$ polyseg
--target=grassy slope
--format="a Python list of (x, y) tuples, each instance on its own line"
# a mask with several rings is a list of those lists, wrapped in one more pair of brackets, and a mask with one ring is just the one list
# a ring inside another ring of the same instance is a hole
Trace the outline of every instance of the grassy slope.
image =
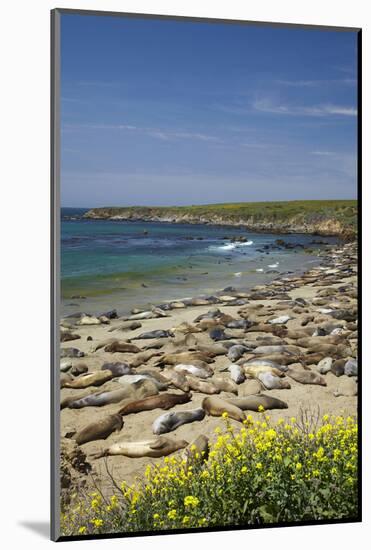
[(283, 227), (288, 226), (294, 227), (310, 226), (315, 231), (326, 233), (326, 226), (329, 233), (355, 235), (357, 230), (357, 200), (319, 200), (314, 201), (257, 202), (251, 203), (232, 203), (184, 206), (162, 207), (112, 207), (96, 208), (89, 211), (87, 217), (94, 217), (107, 218), (113, 216), (121, 216), (137, 218), (144, 217), (148, 218), (155, 217), (170, 217), (181, 218), (185, 221), (196, 221), (200, 218), (211, 223), (244, 224), (262, 229), (261, 224), (271, 224)]

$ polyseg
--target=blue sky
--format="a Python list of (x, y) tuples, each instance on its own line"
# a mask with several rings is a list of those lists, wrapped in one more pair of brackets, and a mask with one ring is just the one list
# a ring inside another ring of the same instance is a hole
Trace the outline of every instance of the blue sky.
[(61, 121), (62, 136), (61, 193), (62, 206), (148, 205), (203, 204), (217, 202), (336, 198), (356, 198), (357, 115), (356, 108), (356, 33), (305, 29), (104, 17), (63, 14), (62, 18)]

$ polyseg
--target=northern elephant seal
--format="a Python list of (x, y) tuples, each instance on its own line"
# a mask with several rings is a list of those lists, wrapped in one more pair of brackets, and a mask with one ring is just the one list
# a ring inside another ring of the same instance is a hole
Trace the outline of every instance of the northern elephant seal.
[(163, 376), (169, 380), (173, 386), (185, 392), (189, 392), (190, 388), (190, 386), (184, 374), (182, 373), (177, 372), (172, 369), (168, 369), (162, 372)]
[(87, 365), (82, 363), (77, 363), (79, 364), (74, 365), (69, 372), (74, 376), (79, 376), (79, 375), (87, 373), (89, 369)]
[(267, 390), (276, 389), (289, 389), (291, 388), (290, 384), (287, 379), (283, 379), (276, 376), (270, 372), (260, 372), (257, 377), (259, 380)]
[(161, 436), (160, 437), (139, 441), (120, 441), (112, 445), (103, 451), (93, 454), (91, 458), (100, 458), (106, 456), (122, 455), (131, 458), (139, 458), (146, 457), (157, 458), (166, 456), (180, 449), (184, 449), (188, 444), (188, 442), (184, 440), (175, 440)]
[(88, 442), (101, 439), (106, 439), (112, 432), (121, 430), (123, 425), (123, 420), (121, 415), (116, 414), (110, 415), (100, 420), (93, 422), (78, 432), (73, 438), (77, 444), (81, 445)]
[(143, 351), (135, 355), (133, 359), (130, 359), (129, 364), (130, 366), (134, 368), (140, 366), (144, 363), (145, 363), (154, 357), (160, 356), (163, 353), (158, 351), (150, 350), (146, 350), (148, 351)]
[(115, 377), (117, 377), (132, 373), (132, 369), (127, 363), (121, 362), (115, 362), (113, 363), (104, 363), (101, 368), (101, 370), (107, 370), (111, 371), (112, 375)]
[(241, 422), (245, 421), (245, 415), (242, 410), (238, 407), (223, 399), (217, 396), (213, 396), (207, 397), (202, 401), (202, 407), (208, 415), (213, 416), (222, 416), (225, 412), (231, 418)]
[(333, 363), (333, 359), (330, 357), (326, 357), (320, 361), (317, 365), (317, 369), (320, 374), (325, 374), (330, 371)]
[(258, 412), (260, 407), (264, 407), (265, 410), (276, 409), (287, 409), (288, 405), (283, 401), (274, 397), (263, 394), (258, 395), (252, 395), (245, 397), (231, 398), (227, 399), (228, 402), (242, 410), (249, 410)]
[(241, 384), (238, 388), (238, 393), (239, 397), (244, 397), (252, 395), (256, 395), (259, 394), (262, 389), (262, 386), (259, 380), (255, 379), (250, 379)]
[(195, 391), (202, 393), (209, 394), (213, 394), (220, 393), (220, 390), (211, 382), (213, 381), (205, 381), (187, 374), (186, 379), (189, 386), (189, 388)]
[(138, 339), (150, 339), (165, 338), (174, 337), (174, 333), (172, 331), (168, 330), (154, 330), (152, 331), (144, 332), (139, 335), (134, 337), (133, 339), (137, 340)]
[(153, 423), (153, 433), (158, 435), (172, 431), (184, 424), (196, 421), (204, 420), (203, 419), (205, 416), (205, 410), (202, 408), (198, 408), (193, 410), (179, 411), (177, 412), (173, 411), (162, 415), (156, 419)]
[(302, 384), (309, 384), (325, 386), (327, 385), (326, 380), (318, 373), (308, 370), (303, 370), (303, 371), (292, 369), (288, 369), (286, 374), (291, 378), (296, 381)]
[(93, 373), (88, 373), (84, 374), (73, 380), (65, 383), (65, 387), (77, 389), (81, 389), (86, 388), (90, 386), (99, 386), (112, 379), (113, 375), (110, 371), (97, 371)]
[(117, 341), (104, 347), (104, 351), (114, 353), (118, 352), (121, 353), (138, 353), (142, 350), (139, 347), (133, 344), (126, 342), (121, 342)]
[(71, 358), (84, 357), (84, 352), (76, 348), (71, 348), (73, 347), (69, 348), (62, 348), (60, 351), (60, 358)]
[(191, 399), (191, 394), (189, 393), (176, 394), (170, 393), (164, 393), (164, 394), (153, 396), (147, 397), (143, 399), (132, 401), (123, 406), (118, 412), (118, 414), (125, 415), (149, 410), (153, 410), (158, 408), (162, 409), (167, 410), (178, 404), (188, 403)]
[(236, 383), (232, 380), (230, 378), (226, 378), (221, 376), (214, 376), (211, 380), (212, 384), (220, 391), (223, 391), (232, 393), (237, 394), (238, 392), (238, 387)]
[(183, 352), (172, 354), (167, 354), (160, 358), (157, 363), (158, 365), (165, 364), (173, 365), (180, 364), (192, 364), (192, 360), (199, 360), (203, 361), (207, 363), (212, 363), (213, 359), (209, 357), (206, 353), (194, 351), (189, 352)]
[(239, 365), (233, 364), (228, 367), (230, 374), (231, 379), (237, 384), (240, 384), (244, 382), (246, 378), (244, 372), (243, 368)]
[(193, 376), (203, 379), (210, 378), (213, 374), (211, 370), (201, 368), (191, 364), (177, 364), (174, 368), (174, 370), (178, 372), (182, 372), (186, 374), (190, 374)]

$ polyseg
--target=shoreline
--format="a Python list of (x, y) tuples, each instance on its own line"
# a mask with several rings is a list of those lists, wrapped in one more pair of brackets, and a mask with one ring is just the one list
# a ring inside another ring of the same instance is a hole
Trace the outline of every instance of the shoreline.
[(237, 227), (258, 233), (273, 233), (278, 235), (291, 234), (311, 234), (319, 236), (336, 236), (348, 242), (356, 239), (357, 212), (356, 201), (349, 200), (309, 201), (293, 201), (257, 203), (237, 203), (193, 206), (161, 207), (140, 206), (126, 207), (99, 207), (91, 209), (83, 215), (83, 219), (118, 221), (132, 221), (208, 225), (230, 227)]
[[(340, 326), (339, 343), (331, 352), (324, 352), (322, 359), (330, 355), (334, 362), (341, 361), (338, 349), (344, 345), (344, 361), (357, 358), (357, 324), (349, 318), (357, 306), (357, 251), (354, 243), (336, 247), (326, 252), (319, 265), (301, 274), (280, 275), (274, 280), (248, 292), (225, 290), (221, 300), (198, 301), (197, 297), (186, 303), (176, 300), (168, 310), (163, 304), (159, 315), (135, 321), (141, 325), (131, 330), (117, 330), (121, 325), (135, 320), (129, 316), (119, 319), (109, 319), (97, 325), (78, 325), (79, 317), (62, 320), (63, 331), (77, 334), (81, 338), (61, 343), (61, 349), (75, 347), (84, 353), (85, 357), (67, 359), (73, 368), (84, 363), (90, 373), (100, 371), (103, 363), (120, 361), (130, 364), (136, 357), (135, 353), (114, 353), (100, 349), (93, 353), (92, 348), (111, 338), (131, 342), (142, 350), (148, 346), (161, 355), (174, 351), (188, 335), (196, 340), (196, 346), (219, 344), (210, 337), (210, 327), (198, 331), (202, 325), (194, 320), (215, 308), (234, 319), (250, 319), (257, 326), (274, 317), (288, 315), (292, 318), (280, 326), (290, 331), (280, 337), (262, 332), (223, 327), (236, 343), (249, 342), (253, 349), (242, 356), (241, 361), (247, 361), (255, 356), (254, 350), (267, 336), (283, 340), (287, 346), (296, 346), (298, 341), (290, 337), (297, 331), (308, 330), (312, 333), (330, 323)], [(357, 415), (357, 396), (334, 396), (334, 392), (357, 377), (339, 376), (330, 370), (324, 376), (327, 386), (303, 384), (285, 376), (291, 385), (290, 389), (261, 389), (261, 393), (281, 399), (287, 403), (288, 409), (269, 411), (272, 421), (299, 415), (301, 410), (318, 406), (321, 413)], [(132, 441), (153, 437), (152, 422), (166, 411), (158, 409), (124, 416), (124, 426), (120, 432), (111, 434), (106, 440), (96, 440), (76, 447), (93, 469), (94, 474), (106, 491), (109, 491), (109, 482), (102, 460), (91, 460), (91, 455), (118, 441), (125, 439)], [(96, 407), (87, 407), (79, 409), (64, 408), (61, 412), (61, 432), (63, 446), (76, 449), (72, 439), (63, 437), (81, 429), (92, 421), (116, 413), (120, 407), (120, 403)], [(141, 475), (147, 463), (159, 463), (161, 459), (138, 458), (134, 459), (121, 456), (108, 457), (108, 463), (118, 481), (132, 482), (137, 475)], [(200, 432), (213, 439), (215, 428), (222, 424), (222, 418), (208, 416), (202, 421), (184, 425), (165, 435), (171, 439), (184, 439), (191, 442)], [(320, 358), (313, 355), (313, 363), (304, 362), (314, 353), (301, 342), (297, 363), (291, 362), (296, 370), (316, 372)], [(113, 378), (101, 386), (84, 390), (62, 388), (61, 399), (89, 392), (110, 391), (120, 387), (117, 379)], [(230, 381), (230, 374), (223, 369), (232, 362), (227, 356), (227, 347), (226, 354), (214, 357), (211, 366), (213, 374), (206, 382), (220, 377)], [(151, 372), (161, 374), (170, 367), (155, 367), (158, 355), (141, 363), (133, 369), (135, 373)], [(171, 411), (189, 410), (202, 405), (205, 393), (193, 390), (191, 403), (174, 406)], [(141, 333), (154, 330), (173, 330), (176, 337), (158, 338), (141, 340), (137, 338)], [(88, 483), (86, 476), (69, 465), (72, 483), (65, 491), (70, 491), (82, 482)], [(247, 380), (236, 387), (238, 396), (248, 393), (251, 380)], [(290, 354), (283, 352), (275, 360), (278, 364), (291, 361)], [(223, 390), (218, 395), (222, 398), (235, 397), (235, 394)], [(314, 336), (319, 345), (331, 335)], [(179, 389), (170, 386), (168, 392), (182, 393)], [(257, 420), (260, 413), (247, 411)], [(303, 325), (305, 319), (312, 316), (312, 320)], [(68, 464), (68, 451), (64, 457)], [(228, 345), (228, 340), (220, 342)]]

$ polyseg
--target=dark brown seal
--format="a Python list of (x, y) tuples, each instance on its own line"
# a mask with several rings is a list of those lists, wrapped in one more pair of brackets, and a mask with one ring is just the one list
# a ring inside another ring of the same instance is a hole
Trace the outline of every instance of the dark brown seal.
[(73, 438), (80, 445), (92, 441), (102, 439), (106, 439), (112, 432), (116, 431), (120, 431), (123, 425), (123, 420), (121, 415), (115, 414), (113, 415), (107, 416), (101, 420), (99, 420), (90, 424), (78, 432)]
[(164, 393), (164, 394), (153, 396), (148, 397), (140, 400), (134, 401), (128, 403), (118, 411), (118, 414), (123, 415), (160, 408), (161, 409), (167, 410), (171, 408), (177, 404), (188, 403), (191, 399), (191, 394), (189, 393), (178, 394), (170, 393)]

